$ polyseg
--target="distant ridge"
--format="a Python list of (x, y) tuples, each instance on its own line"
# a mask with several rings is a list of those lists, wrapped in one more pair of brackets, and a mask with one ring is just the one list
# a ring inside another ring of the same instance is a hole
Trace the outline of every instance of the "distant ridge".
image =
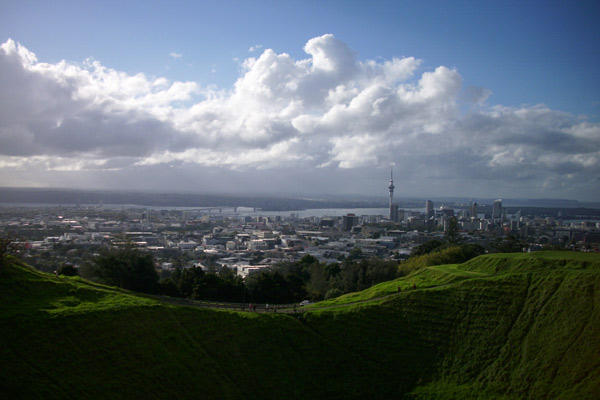
[(381, 207), (380, 203), (373, 201), (322, 200), (280, 197), (274, 196), (252, 196), (185, 193), (155, 193), (149, 192), (99, 191), (67, 189), (25, 188), (0, 188), (0, 198), (3, 203), (34, 203), (62, 205), (75, 204), (114, 204), (167, 207), (255, 207), (267, 211), (291, 211), (312, 208), (342, 208)]
[[(342, 195), (338, 194), (316, 196), (292, 195), (244, 195), (205, 193), (171, 193), (132, 191), (68, 189), (60, 188), (32, 188), (0, 187), (0, 203), (64, 205), (77, 204), (114, 204), (163, 207), (255, 207), (267, 211), (293, 211), (314, 208), (387, 208), (387, 193), (383, 184), (381, 196)], [(600, 202), (581, 202), (576, 200), (556, 199), (509, 199), (503, 199), (503, 206), (511, 208), (543, 208), (572, 209), (577, 208), (600, 209)], [(471, 201), (475, 201), (482, 205), (493, 203), (493, 198), (464, 198), (450, 197), (444, 198), (430, 197), (438, 206), (444, 204), (459, 207), (468, 207)], [(426, 198), (400, 198), (396, 201), (401, 208), (423, 208)]]

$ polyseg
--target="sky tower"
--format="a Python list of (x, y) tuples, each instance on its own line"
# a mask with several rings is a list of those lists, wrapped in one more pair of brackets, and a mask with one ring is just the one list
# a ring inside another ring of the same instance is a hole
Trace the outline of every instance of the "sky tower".
[(389, 191), (389, 203), (390, 211), (392, 206), (393, 202), (393, 194), (395, 186), (394, 187), (393, 180), (393, 171), (391, 167), (390, 172), (390, 182), (388, 187)]
[(396, 221), (397, 217), (397, 206), (395, 207), (393, 203), (393, 194), (395, 186), (394, 187), (393, 180), (393, 170), (391, 167), (390, 172), (390, 182), (388, 187), (389, 193), (389, 217), (391, 221)]

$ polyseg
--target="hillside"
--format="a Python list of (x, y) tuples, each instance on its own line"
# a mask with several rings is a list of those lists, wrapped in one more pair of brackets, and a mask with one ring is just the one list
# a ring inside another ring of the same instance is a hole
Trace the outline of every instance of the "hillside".
[(17, 264), (0, 269), (0, 372), (0, 395), (5, 398), (257, 398), (425, 398), (552, 398), (593, 399), (600, 395), (600, 256), (592, 254), (548, 252), (531, 254), (483, 255), (464, 264), (428, 267), (403, 278), (312, 306), (303, 315), (261, 314), (175, 306), (76, 278), (54, 277)]

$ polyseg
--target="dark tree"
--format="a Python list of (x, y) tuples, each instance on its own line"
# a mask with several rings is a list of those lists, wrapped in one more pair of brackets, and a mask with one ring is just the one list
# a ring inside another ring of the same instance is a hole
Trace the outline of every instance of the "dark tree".
[(69, 276), (75, 276), (79, 275), (78, 270), (79, 269), (75, 268), (72, 264), (63, 264), (57, 269), (57, 273), (60, 275)]
[(251, 275), (247, 278), (246, 283), (250, 297), (254, 301), (262, 303), (287, 303), (292, 302), (295, 300), (288, 284), (288, 283), (282, 273), (278, 271), (266, 270)]
[(439, 240), (433, 239), (422, 244), (417, 246), (411, 250), (411, 256), (415, 256), (427, 254), (432, 252), (433, 251), (438, 250), (443, 247), (443, 242)]
[(127, 289), (142, 292), (153, 293), (157, 290), (158, 274), (155, 269), (152, 255), (129, 246), (122, 248), (114, 248), (104, 252), (93, 260), (95, 275), (108, 284), (118, 286)]
[(330, 299), (338, 297), (343, 294), (341, 290), (337, 288), (333, 288), (329, 290), (328, 290), (324, 297), (326, 299)]
[(327, 272), (324, 267), (324, 266), (318, 263), (310, 265), (310, 278), (306, 285), (308, 294), (311, 300), (322, 300), (330, 287), (330, 283), (328, 279)]
[(357, 260), (362, 258), (363, 256), (362, 250), (358, 247), (354, 247), (350, 252), (347, 258), (347, 259), (352, 260)]
[(158, 284), (158, 293), (164, 295), (173, 297), (177, 297), (181, 296), (181, 295), (176, 284), (173, 279), (171, 277), (160, 280)]
[(503, 238), (499, 238), (491, 243), (491, 247), (494, 252), (521, 252), (524, 247), (526, 247), (526, 243), (522, 241), (513, 235), (508, 235)]
[(457, 217), (452, 217), (448, 220), (448, 224), (447, 229), (445, 233), (445, 237), (446, 241), (450, 244), (456, 244), (460, 241), (459, 234), (458, 222), (456, 218)]
[(8, 236), (4, 237), (0, 237), (0, 267), (3, 267), (7, 262), (9, 255), (13, 255), (19, 252), (22, 248), (22, 243), (17, 240), (12, 236)]
[(0, 237), (0, 267), (4, 266), (8, 255), (10, 251), (10, 248), (12, 241), (10, 238), (4, 237)]

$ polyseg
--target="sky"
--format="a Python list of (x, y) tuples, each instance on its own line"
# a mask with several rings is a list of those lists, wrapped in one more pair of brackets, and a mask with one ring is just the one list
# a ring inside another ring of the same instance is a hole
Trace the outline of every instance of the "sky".
[(48, 187), (179, 192), (305, 195), (336, 194), (386, 196), (390, 167), (394, 170), (397, 197), (474, 197), (599, 199), (600, 184), (600, 4), (596, 1), (221, 1), (97, 1), (20, 1), (0, 1), (0, 186)]

